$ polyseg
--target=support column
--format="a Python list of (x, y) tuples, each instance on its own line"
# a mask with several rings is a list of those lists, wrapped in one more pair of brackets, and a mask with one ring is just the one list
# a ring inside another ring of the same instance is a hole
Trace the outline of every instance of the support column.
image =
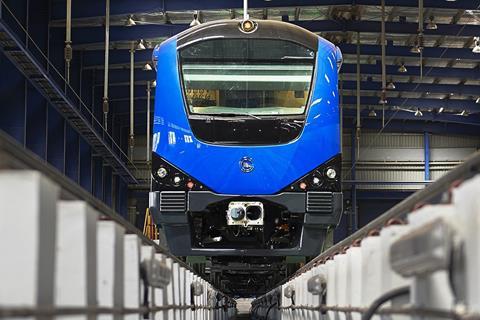
[(350, 227), (353, 234), (358, 228), (358, 220), (357, 197), (357, 187), (355, 182), (356, 180), (356, 163), (357, 159), (356, 154), (357, 150), (356, 149), (356, 144), (357, 140), (356, 131), (352, 129), (351, 146), (351, 161), (352, 165), (351, 170), (351, 180), (354, 181), (351, 186), (351, 213), (352, 217), (351, 221), (351, 225)]
[(429, 181), (431, 180), (430, 167), (430, 136), (428, 132), (424, 132), (424, 161), (425, 165), (424, 166), (425, 172), (424, 179), (425, 181)]

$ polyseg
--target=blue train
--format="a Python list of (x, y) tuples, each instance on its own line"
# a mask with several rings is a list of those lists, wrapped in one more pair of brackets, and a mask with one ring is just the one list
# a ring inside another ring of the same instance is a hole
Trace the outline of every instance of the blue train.
[(315, 256), (320, 252), (328, 229), (338, 224), (342, 210), (340, 123), (338, 85), (338, 73), (342, 60), (341, 51), (330, 42), (300, 27), (287, 23), (275, 21), (230, 20), (206, 23), (189, 29), (167, 40), (155, 48), (153, 57), (157, 70), (157, 80), (152, 147), (152, 188), (150, 204), (155, 220), (161, 227), (171, 252), (178, 256)]

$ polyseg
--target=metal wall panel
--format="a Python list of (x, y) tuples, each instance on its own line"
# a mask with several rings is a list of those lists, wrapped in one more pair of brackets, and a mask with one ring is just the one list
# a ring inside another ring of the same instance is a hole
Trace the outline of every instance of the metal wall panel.
[(457, 136), (435, 135), (431, 135), (431, 148), (452, 148), (467, 147), (474, 148), (478, 150), (480, 147), (480, 137), (464, 136)]

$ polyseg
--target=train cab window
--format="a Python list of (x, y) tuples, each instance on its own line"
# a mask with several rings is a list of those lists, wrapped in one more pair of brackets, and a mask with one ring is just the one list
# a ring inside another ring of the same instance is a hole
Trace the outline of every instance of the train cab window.
[(314, 50), (292, 42), (283, 40), (255, 39), (215, 39), (198, 42), (181, 49), (179, 53), (182, 77), (188, 110), (191, 115), (224, 115), (262, 117), (274, 116), (278, 117), (289, 116), (300, 116), (305, 114), (313, 76), (315, 56)]

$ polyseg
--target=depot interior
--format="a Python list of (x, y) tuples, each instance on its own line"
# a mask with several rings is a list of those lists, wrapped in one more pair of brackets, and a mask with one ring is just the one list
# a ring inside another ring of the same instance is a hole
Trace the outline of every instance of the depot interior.
[[(242, 19), (241, 1), (226, 0), (210, 1), (163, 0), (111, 1), (108, 30), (106, 35), (106, 1), (91, 0), (73, 1), (71, 25), (66, 23), (67, 0), (2, 0), (0, 6), (0, 128), (19, 144), (111, 208), (141, 231), (145, 230), (151, 175), (151, 158), (147, 128), (152, 128), (156, 82), (152, 54), (153, 48), (164, 40), (197, 24), (222, 19)], [(249, 16), (253, 20), (268, 19), (288, 22), (305, 28), (336, 44), (344, 54), (339, 79), (339, 87), (342, 118), (342, 160), (344, 208), (340, 224), (334, 231), (332, 243), (341, 241), (401, 201), (444, 175), (480, 148), (480, 12), (477, 1), (425, 1), (425, 6), (419, 9), (417, 1), (390, 0), (385, 7), (385, 33), (381, 32), (382, 7), (369, 1), (351, 1), (307, 0), (293, 1), (259, 0), (250, 2)], [(216, 265), (214, 259), (198, 257), (184, 260), (230, 295), (262, 295), (307, 261), (300, 259), (247, 267), (251, 261), (236, 260), (229, 264)], [(187, 91), (188, 98), (202, 97), (220, 105), (220, 91), (191, 89)], [(269, 97), (302, 105), (305, 95), (301, 88), (294, 93)], [(77, 109), (90, 121), (90, 127), (71, 120)], [(39, 81), (35, 63), (48, 70), (48, 79)], [(63, 98), (53, 93), (53, 87), (63, 88), (65, 94)], [(109, 76), (103, 77), (107, 55)], [(246, 272), (252, 276), (237, 278), (233, 275)], [(423, 19), (423, 31), (419, 34), (419, 16)], [(222, 273), (227, 271), (232, 275), (230, 279), (222, 278)], [(384, 37), (385, 53), (382, 60), (382, 43)], [(194, 107), (201, 114), (202, 106)], [(107, 80), (108, 92), (103, 91)]]

